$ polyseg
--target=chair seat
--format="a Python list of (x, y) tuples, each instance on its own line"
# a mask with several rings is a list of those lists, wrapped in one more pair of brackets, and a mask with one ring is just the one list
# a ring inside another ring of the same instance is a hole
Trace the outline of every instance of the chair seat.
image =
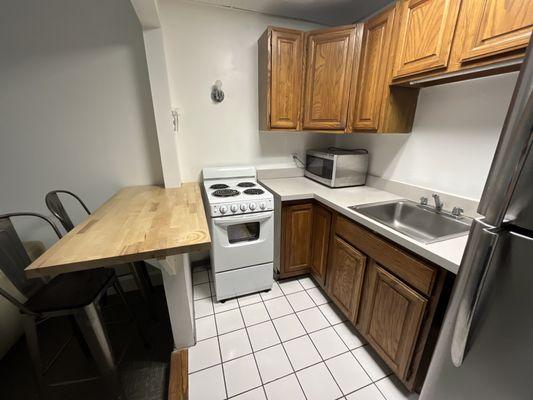
[(103, 288), (107, 286), (115, 274), (114, 270), (104, 268), (100, 269), (62, 274), (54, 278), (47, 284), (37, 291), (25, 304), (30, 310), (36, 313), (41, 313), (65, 310), (84, 307), (94, 301)]

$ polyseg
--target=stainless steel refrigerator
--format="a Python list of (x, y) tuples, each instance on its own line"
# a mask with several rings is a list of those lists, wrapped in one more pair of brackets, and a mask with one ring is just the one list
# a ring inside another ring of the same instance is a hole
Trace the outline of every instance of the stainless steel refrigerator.
[(530, 42), (525, 61), (522, 66), (478, 210), (483, 217), (474, 222), (440, 335), (419, 400), (520, 400), (533, 399), (533, 137), (533, 61), (532, 46)]

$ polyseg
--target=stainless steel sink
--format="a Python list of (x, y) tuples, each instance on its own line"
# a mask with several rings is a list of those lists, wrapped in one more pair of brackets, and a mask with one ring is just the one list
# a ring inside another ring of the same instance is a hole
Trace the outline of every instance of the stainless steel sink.
[(393, 201), (383, 202), (348, 207), (353, 210), (386, 225), (391, 228), (412, 238), (427, 244), (445, 240), (461, 236), (468, 234), (472, 220), (467, 217), (463, 217), (457, 218), (444, 213), (435, 211), (408, 200), (397, 200)]

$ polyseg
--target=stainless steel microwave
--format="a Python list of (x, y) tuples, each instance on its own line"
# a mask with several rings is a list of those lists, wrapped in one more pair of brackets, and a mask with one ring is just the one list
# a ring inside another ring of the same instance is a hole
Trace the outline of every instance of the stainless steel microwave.
[(335, 148), (317, 150), (307, 150), (306, 157), (305, 176), (330, 187), (344, 187), (365, 185), (368, 166), (368, 151), (363, 149), (349, 150)]

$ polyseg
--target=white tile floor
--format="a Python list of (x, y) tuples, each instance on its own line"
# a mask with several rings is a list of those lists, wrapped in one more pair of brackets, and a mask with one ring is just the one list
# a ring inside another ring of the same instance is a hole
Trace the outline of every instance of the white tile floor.
[(250, 295), (220, 303), (213, 300), (214, 288), (210, 279), (209, 271), (197, 270), (193, 273), (193, 290), (198, 344), (189, 350), (189, 370), (190, 400), (337, 400), (416, 400), (418, 396), (407, 392), (373, 351), (353, 329), (340, 312), (309, 277), (275, 283), (270, 292)]

